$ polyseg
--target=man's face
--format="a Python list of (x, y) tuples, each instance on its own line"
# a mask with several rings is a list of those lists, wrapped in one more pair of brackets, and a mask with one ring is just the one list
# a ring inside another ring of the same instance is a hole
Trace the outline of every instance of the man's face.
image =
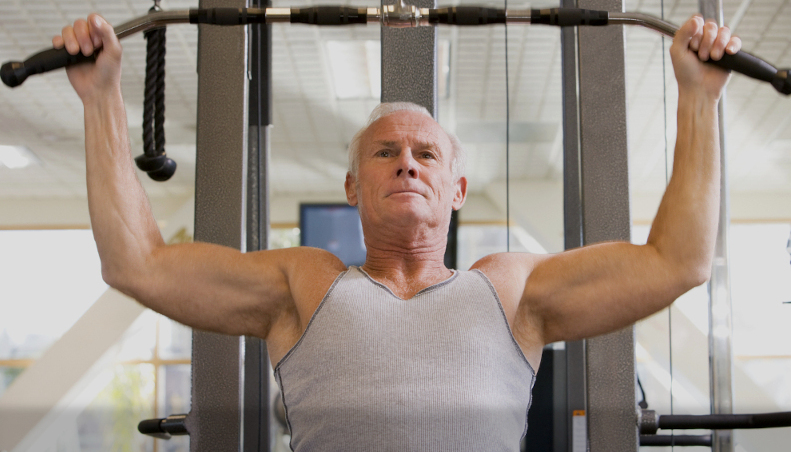
[(454, 180), (452, 172), (453, 149), (447, 135), (433, 119), (416, 112), (400, 111), (379, 119), (368, 128), (361, 141), (357, 179), (349, 173), (345, 186), (349, 204), (358, 206), (364, 224), (384, 222), (391, 225), (414, 226), (416, 222), (434, 227), (448, 222), (451, 210), (461, 208), (466, 196), (466, 178)]

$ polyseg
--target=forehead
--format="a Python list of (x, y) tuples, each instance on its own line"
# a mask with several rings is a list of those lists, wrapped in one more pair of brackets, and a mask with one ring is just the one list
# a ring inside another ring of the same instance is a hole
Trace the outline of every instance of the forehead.
[(399, 144), (418, 145), (428, 145), (450, 153), (451, 145), (448, 136), (437, 122), (424, 114), (410, 111), (399, 111), (376, 120), (368, 129), (365, 141), (368, 145), (379, 142), (394, 142)]

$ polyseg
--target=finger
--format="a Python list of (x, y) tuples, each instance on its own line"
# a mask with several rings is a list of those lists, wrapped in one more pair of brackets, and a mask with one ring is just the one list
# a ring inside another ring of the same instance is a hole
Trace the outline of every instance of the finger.
[(730, 41), (731, 33), (730, 29), (726, 26), (720, 28), (718, 33), (713, 44), (710, 54), (711, 59), (716, 61), (721, 59), (724, 54), (726, 46)]
[(80, 51), (80, 47), (75, 34), (72, 26), (67, 26), (62, 29), (62, 38), (64, 41), (64, 45), (68, 53), (72, 55), (76, 55)]
[(89, 31), (88, 26), (86, 20), (78, 19), (74, 24), (73, 28), (78, 42), (82, 51), (85, 56), (89, 56), (93, 54), (94, 47)]
[(53, 46), (54, 48), (59, 49), (63, 47), (64, 45), (64, 41), (62, 37), (63, 36), (57, 35), (59, 36), (54, 36), (52, 40)]
[(700, 46), (698, 50), (698, 56), (701, 61), (705, 61), (709, 59), (710, 53), (717, 35), (718, 28), (716, 23), (712, 21), (708, 21), (704, 24), (703, 31), (703, 36), (700, 42)]
[(736, 36), (732, 36), (727, 47), (726, 46), (726, 51), (730, 54), (734, 54), (740, 51), (742, 46), (742, 42), (740, 38)]

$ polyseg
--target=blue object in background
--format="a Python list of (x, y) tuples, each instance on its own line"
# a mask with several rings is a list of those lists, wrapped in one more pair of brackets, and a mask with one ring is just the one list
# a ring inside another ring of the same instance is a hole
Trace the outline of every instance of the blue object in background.
[(338, 257), (347, 266), (353, 265), (360, 266), (364, 264), (366, 255), (361, 222), (357, 208), (343, 204), (300, 204), (300, 244), (323, 249), (329, 251)]

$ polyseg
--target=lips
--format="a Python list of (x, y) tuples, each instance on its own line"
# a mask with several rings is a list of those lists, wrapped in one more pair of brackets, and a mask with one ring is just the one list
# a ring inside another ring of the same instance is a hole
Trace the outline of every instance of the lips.
[(405, 194), (409, 193), (418, 195), (423, 196), (425, 196), (423, 194), (415, 190), (398, 190), (390, 193), (387, 195), (389, 196), (397, 194)]

